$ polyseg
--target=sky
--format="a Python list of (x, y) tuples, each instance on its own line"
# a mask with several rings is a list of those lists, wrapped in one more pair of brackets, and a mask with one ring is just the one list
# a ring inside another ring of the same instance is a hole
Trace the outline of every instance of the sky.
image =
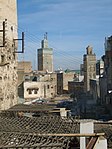
[(46, 31), (48, 33), (48, 37), (49, 47), (53, 49), (53, 61), (55, 70), (59, 68), (66, 69), (79, 69), (82, 62), (83, 64), (83, 55), (86, 54), (86, 47), (89, 45), (93, 47), (93, 53), (95, 53), (98, 60), (105, 53), (104, 48), (105, 37), (112, 36), (112, 0), (17, 0), (18, 24), (18, 32), (20, 37), (20, 34), (23, 30), (25, 33), (25, 52), (23, 55), (19, 54), (19, 60), (25, 60), (32, 61), (33, 69), (37, 69), (37, 49), (41, 47), (41, 41), (43, 38)]

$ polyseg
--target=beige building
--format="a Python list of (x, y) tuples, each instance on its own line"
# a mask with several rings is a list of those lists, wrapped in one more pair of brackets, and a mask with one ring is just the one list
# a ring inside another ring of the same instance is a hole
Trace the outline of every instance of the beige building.
[(68, 81), (73, 81), (74, 79), (74, 73), (72, 72), (66, 72), (68, 73), (64, 72), (59, 72), (61, 73), (57, 73), (57, 94), (61, 94), (59, 95), (66, 93), (68, 93)]
[(54, 73), (50, 74), (41, 74), (37, 76), (33, 76), (31, 77), (32, 79), (31, 78), (28, 82), (28, 80), (24, 82), (24, 97), (26, 101), (42, 97), (43, 98), (53, 98), (55, 97), (57, 93), (56, 78), (56, 74)]
[(32, 68), (32, 63), (29, 61), (19, 61), (17, 67), (18, 81), (18, 93), (19, 99), (23, 99), (24, 97), (24, 82), (25, 78), (26, 78), (33, 75)]
[(18, 64), (17, 68), (19, 69), (17, 70), (23, 70), (25, 74), (26, 73), (31, 73), (32, 71), (32, 63), (29, 61), (19, 61)]
[[(52, 98), (56, 96), (57, 94), (57, 74), (55, 73), (48, 73), (46, 74), (42, 74), (40, 77), (40, 81), (43, 82), (47, 83), (48, 81), (50, 84), (50, 90), (49, 90), (51, 93), (50, 97)], [(47, 95), (46, 96), (47, 98)]]
[(38, 98), (42, 97), (43, 98), (51, 98), (53, 93), (51, 91), (51, 86), (50, 82), (24, 82), (24, 95), (25, 101), (27, 101)]
[(86, 48), (87, 52), (83, 57), (84, 69), (84, 91), (86, 92), (90, 91), (90, 79), (95, 79), (96, 77), (96, 56), (97, 55), (93, 54), (93, 48), (90, 46), (89, 46)]
[(0, 110), (2, 110), (7, 109), (16, 104), (17, 104), (17, 57), (15, 52), (17, 49), (17, 41), (15, 44), (14, 39), (17, 39), (17, 15), (16, 0), (0, 0)]

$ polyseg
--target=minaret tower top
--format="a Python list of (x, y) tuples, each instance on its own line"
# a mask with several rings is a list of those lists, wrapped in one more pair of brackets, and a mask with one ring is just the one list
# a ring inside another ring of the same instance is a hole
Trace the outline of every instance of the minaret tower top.
[(89, 55), (93, 54), (92, 53), (93, 48), (89, 45), (86, 49), (87, 50), (87, 54)]
[(42, 40), (41, 44), (42, 48), (48, 48), (48, 44), (47, 35), (47, 31), (44, 35), (44, 40)]

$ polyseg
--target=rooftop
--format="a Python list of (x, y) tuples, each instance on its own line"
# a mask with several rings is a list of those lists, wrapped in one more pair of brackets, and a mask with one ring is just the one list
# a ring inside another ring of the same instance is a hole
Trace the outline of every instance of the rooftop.
[[(19, 113), (21, 110), (26, 113), (27, 109), (32, 112), (32, 109), (38, 111), (36, 112), (43, 111), (44, 111), (43, 107), (45, 106), (45, 109), (48, 110), (49, 108), (45, 105), (29, 106), (29, 109), (27, 105), (17, 105), (7, 111), (2, 111), (0, 114), (0, 148), (32, 148), (36, 147), (37, 148), (48, 149), (52, 148), (53, 149), (58, 149), (64, 148), (68, 149), (72, 147), (74, 147), (77, 149), (79, 149), (79, 139), (80, 131), (79, 129), (80, 125), (80, 121), (82, 122), (83, 120), (78, 120), (73, 118), (74, 117), (64, 118), (64, 119), (59, 116), (49, 115), (42, 115), (39, 117), (29, 117), (21, 115), (12, 114), (12, 112), (14, 113), (18, 111)], [(107, 138), (108, 144), (108, 148), (111, 149), (112, 147), (112, 123), (104, 122), (93, 121), (95, 125), (94, 124), (95, 133), (105, 133), (105, 137)], [(87, 121), (89, 120), (85, 120), (83, 121)]]

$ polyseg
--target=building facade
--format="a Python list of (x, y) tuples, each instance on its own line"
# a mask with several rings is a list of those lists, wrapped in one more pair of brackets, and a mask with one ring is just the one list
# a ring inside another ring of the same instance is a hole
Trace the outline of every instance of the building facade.
[(29, 61), (19, 61), (17, 67), (18, 81), (18, 97), (19, 101), (24, 101), (24, 82), (25, 78), (29, 78), (29, 76), (33, 75), (32, 67), (32, 63)]
[(68, 89), (69, 93), (71, 93), (80, 94), (84, 92), (84, 82), (74, 81), (69, 81), (68, 84)]
[(24, 73), (31, 73), (32, 71), (32, 63), (29, 61), (19, 61), (18, 64), (17, 68), (19, 69), (17, 70), (24, 70)]
[(111, 36), (105, 39), (105, 70), (107, 78), (107, 88), (108, 90), (112, 90), (112, 36)]
[(93, 54), (93, 48), (90, 46), (89, 46), (86, 48), (87, 52), (83, 57), (84, 71), (84, 91), (86, 92), (90, 91), (90, 79), (95, 79), (96, 77), (96, 56), (97, 55)]
[(61, 73), (57, 73), (57, 94), (61, 95), (62, 94), (68, 93), (68, 81), (73, 81), (74, 79), (74, 71), (73, 73), (71, 72), (67, 73), (69, 72), (59, 72)]
[(7, 109), (16, 104), (17, 104), (17, 56), (15, 52), (17, 49), (17, 41), (15, 44), (14, 39), (17, 39), (17, 13), (16, 4), (16, 0), (0, 0), (0, 110), (2, 110)]
[(47, 33), (44, 37), (44, 41), (43, 39), (41, 43), (41, 47), (42, 48), (38, 49), (38, 70), (41, 71), (49, 72), (53, 72), (53, 49), (48, 47)]
[(27, 101), (38, 98), (54, 98), (57, 94), (57, 78), (56, 73), (52, 73), (48, 74), (38, 74), (37, 76), (33, 76), (33, 78), (31, 77), (32, 79), (28, 80), (27, 79), (24, 83), (24, 97), (26, 101)]
[(99, 82), (99, 78), (95, 79), (90, 79), (90, 94), (91, 94), (93, 99), (95, 103), (98, 103), (100, 98), (100, 91)]
[(108, 107), (109, 113), (112, 117), (112, 36), (105, 38), (105, 56), (104, 60), (105, 66), (105, 73), (104, 78), (106, 78), (106, 85), (107, 89), (106, 87), (107, 91), (106, 89), (105, 102), (107, 109)]

